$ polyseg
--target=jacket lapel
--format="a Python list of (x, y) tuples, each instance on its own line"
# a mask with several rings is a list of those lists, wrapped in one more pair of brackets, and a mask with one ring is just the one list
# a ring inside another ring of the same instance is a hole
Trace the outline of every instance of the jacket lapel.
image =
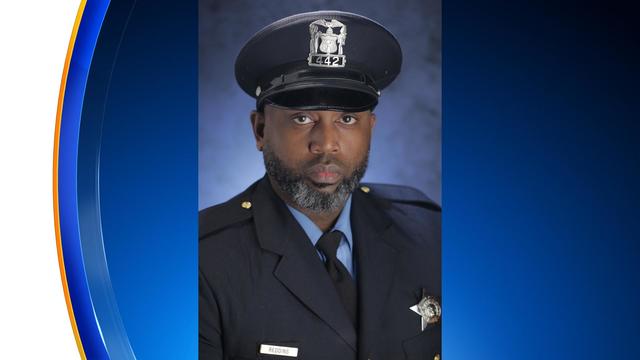
[(356, 352), (356, 332), (320, 259), (311, 243), (303, 230), (282, 201), (273, 191), (266, 175), (259, 183), (252, 198), (254, 209), (253, 213), (258, 240), (262, 248), (278, 254), (283, 255), (274, 271), (274, 276), (296, 297), (336, 332)]
[(385, 306), (393, 279), (397, 249), (393, 246), (394, 229), (391, 225), (391, 220), (381, 209), (389, 204), (372, 199), (371, 195), (362, 193), (356, 190), (353, 195), (351, 219), (356, 255), (359, 308), (358, 354), (360, 359), (367, 359), (377, 339), (379, 330), (381, 326), (381, 317), (385, 310)]

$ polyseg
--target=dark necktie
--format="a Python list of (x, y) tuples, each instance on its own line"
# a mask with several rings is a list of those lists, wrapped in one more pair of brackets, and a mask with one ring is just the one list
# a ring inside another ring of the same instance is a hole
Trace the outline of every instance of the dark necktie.
[(354, 326), (357, 324), (357, 291), (355, 283), (350, 274), (343, 264), (337, 258), (337, 250), (343, 235), (340, 231), (335, 230), (331, 232), (323, 234), (316, 244), (317, 249), (326, 257), (325, 266), (343, 304), (347, 311)]

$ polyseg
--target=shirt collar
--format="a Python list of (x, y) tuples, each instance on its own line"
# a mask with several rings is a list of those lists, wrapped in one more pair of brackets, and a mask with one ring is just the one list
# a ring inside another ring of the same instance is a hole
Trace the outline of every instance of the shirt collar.
[[(322, 230), (316, 226), (314, 222), (303, 213), (287, 204), (287, 206), (291, 213), (301, 226), (311, 241), (314, 246), (323, 234)], [(350, 249), (352, 249), (352, 235), (350, 219), (351, 205), (352, 196), (350, 194), (334, 226), (330, 231), (337, 230), (341, 231), (346, 239)]]

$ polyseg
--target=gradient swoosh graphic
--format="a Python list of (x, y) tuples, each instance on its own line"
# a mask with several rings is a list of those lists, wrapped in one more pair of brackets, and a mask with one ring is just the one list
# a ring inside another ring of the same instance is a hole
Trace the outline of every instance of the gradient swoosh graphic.
[[(92, 196), (81, 196), (78, 185), (79, 167), (78, 168), (80, 133), (84, 96), (92, 59), (104, 19), (110, 2), (106, 0), (88, 1), (81, 1), (72, 33), (64, 68), (59, 97), (54, 144), (53, 194), (56, 237), (61, 278), (72, 327), (80, 355), (84, 359), (135, 359), (122, 322), (112, 288), (106, 261), (99, 220), (99, 203), (96, 191)], [(96, 182), (98, 178), (96, 167), (93, 177)], [(89, 217), (97, 221), (85, 221)]]
[(197, 357), (197, 15), (197, 2), (178, 2), (171, 0), (88, 0), (81, 3), (69, 48), (61, 85), (54, 144), (54, 211), (60, 271), (71, 323), (82, 359), (184, 359)]

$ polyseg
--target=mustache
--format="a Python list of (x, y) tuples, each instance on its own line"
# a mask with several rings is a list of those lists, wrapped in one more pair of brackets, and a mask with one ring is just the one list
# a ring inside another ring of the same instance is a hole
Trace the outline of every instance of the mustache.
[(334, 165), (342, 169), (345, 169), (345, 164), (333, 156), (324, 154), (326, 155), (320, 155), (304, 163), (304, 168), (307, 169), (320, 165)]

